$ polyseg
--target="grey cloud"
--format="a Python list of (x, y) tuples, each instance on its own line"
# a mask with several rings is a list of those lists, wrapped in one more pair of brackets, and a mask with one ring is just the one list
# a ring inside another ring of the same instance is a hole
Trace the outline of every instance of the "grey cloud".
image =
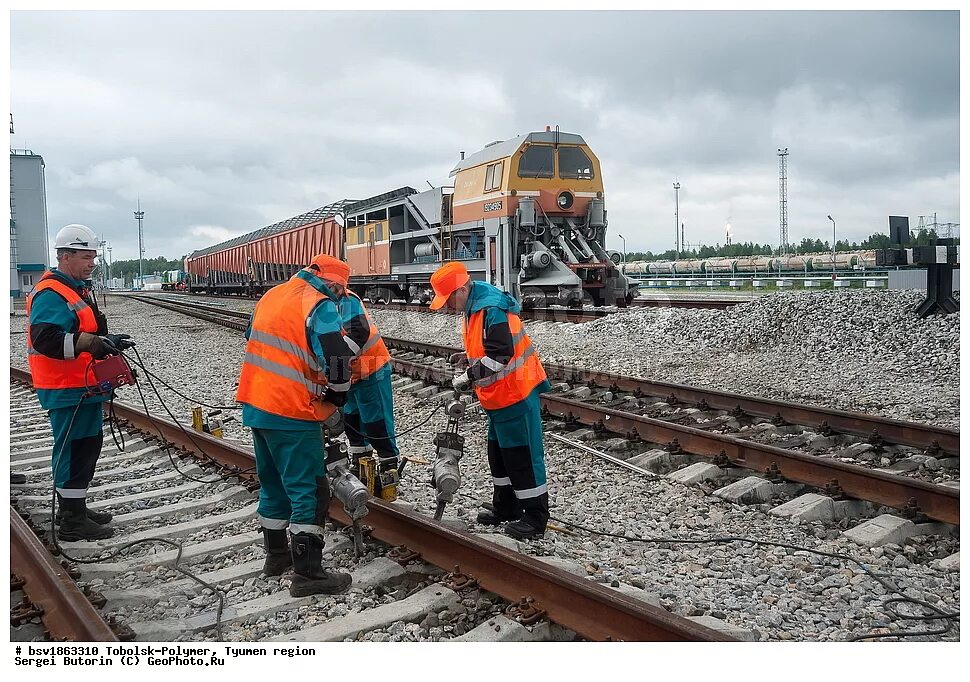
[(102, 225), (119, 258), (135, 255), (133, 202), (141, 196), (154, 255), (209, 245), (210, 234), (192, 227), (213, 226), (243, 232), (345, 197), (364, 197), (407, 184), (418, 188), (445, 180), (460, 151), (473, 152), (488, 142), (552, 125), (584, 135), (602, 161), (613, 233), (625, 233), (629, 248), (662, 250), (672, 242), (672, 179), (680, 179), (693, 235), (707, 242), (721, 241), (727, 215), (734, 211), (739, 239), (777, 240), (777, 146), (791, 148), (792, 236), (815, 229), (818, 211), (845, 214), (847, 235), (863, 238), (891, 212), (936, 210), (959, 222), (959, 25), (957, 12), (515, 12), (300, 12), (218, 13), (14, 12), (11, 16), (11, 95), (17, 130), (12, 146), (30, 146), (47, 160), (50, 228), (77, 221)]

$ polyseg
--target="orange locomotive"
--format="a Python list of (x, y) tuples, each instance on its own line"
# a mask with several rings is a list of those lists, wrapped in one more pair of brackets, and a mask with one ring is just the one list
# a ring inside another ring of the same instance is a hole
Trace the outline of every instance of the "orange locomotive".
[[(462, 260), (473, 278), (485, 280), (513, 294), (526, 306), (547, 304), (624, 304), (635, 295), (635, 285), (616, 268), (617, 255), (604, 249), (607, 225), (603, 182), (598, 160), (580, 135), (544, 130), (493, 143), (461, 160), (451, 172), (454, 187), (434, 187), (420, 193), (408, 186), (360, 201), (344, 200), (306, 215), (343, 228), (342, 254), (354, 270), (350, 287), (364, 299), (389, 301), (394, 299), (428, 301), (432, 296), (429, 277), (442, 261)], [(270, 263), (264, 258), (270, 251), (261, 243), (278, 241), (303, 228), (298, 217), (193, 254), (186, 260), (191, 289), (228, 293), (258, 293), (282, 281), (301, 266), (302, 253), (276, 250)]]

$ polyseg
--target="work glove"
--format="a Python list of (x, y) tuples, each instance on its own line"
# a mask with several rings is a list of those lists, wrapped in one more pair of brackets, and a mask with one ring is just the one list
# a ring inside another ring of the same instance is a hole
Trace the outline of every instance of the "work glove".
[(467, 358), (465, 352), (459, 352), (449, 355), (449, 363), (453, 365), (458, 365), (467, 364)]
[(76, 355), (83, 352), (91, 353), (96, 360), (101, 360), (105, 358), (109, 355), (115, 355), (119, 352), (110, 342), (107, 338), (98, 336), (87, 332), (82, 332), (76, 335), (74, 346)]
[(338, 408), (343, 407), (346, 403), (348, 392), (346, 391), (342, 392), (334, 391), (328, 388), (327, 388), (324, 395), (324, 401), (329, 403)]
[(458, 392), (467, 391), (471, 388), (472, 380), (466, 371), (455, 376), (452, 381), (452, 387)]
[(334, 413), (323, 422), (324, 427), (328, 430), (330, 437), (336, 437), (341, 435), (344, 431), (343, 415), (338, 409)]
[(126, 350), (136, 345), (135, 342), (130, 340), (131, 339), (130, 335), (124, 334), (107, 334), (105, 337), (111, 345), (120, 351)]

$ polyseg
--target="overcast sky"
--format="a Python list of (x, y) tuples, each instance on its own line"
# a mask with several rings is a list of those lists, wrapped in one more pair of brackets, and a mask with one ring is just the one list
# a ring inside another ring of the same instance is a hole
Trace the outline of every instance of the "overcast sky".
[(830, 213), (838, 222), (839, 237), (859, 240), (876, 231), (888, 232), (887, 215), (938, 215), (940, 222), (959, 222), (959, 18), (950, 12), (645, 12), (641, 13), (301, 12), (12, 12), (11, 17), (11, 107), (17, 129), (10, 146), (31, 149), (45, 158), (50, 235), (71, 221), (88, 224), (112, 244), (114, 260), (137, 257), (137, 231), (132, 212), (139, 196), (145, 213), (146, 256), (178, 256), (343, 198), (364, 198), (406, 185), (419, 190), (445, 182), (462, 149), (471, 154), (490, 142), (552, 126), (583, 135), (601, 161), (609, 214), (609, 247), (619, 248), (622, 233), (629, 251), (673, 247), (674, 180), (681, 182), (680, 206), (688, 243), (721, 243), (729, 220), (736, 241), (778, 242), (778, 147), (789, 148), (789, 237), (796, 243), (806, 236), (831, 239)]

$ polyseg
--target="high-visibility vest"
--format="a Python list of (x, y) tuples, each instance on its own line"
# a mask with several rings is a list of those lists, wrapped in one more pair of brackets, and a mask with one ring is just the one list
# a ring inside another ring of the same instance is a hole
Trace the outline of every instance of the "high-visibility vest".
[[(236, 400), (275, 415), (308, 421), (325, 421), (337, 408), (322, 399), (328, 383), (326, 375), (317, 363), (307, 337), (308, 320), (316, 307), (329, 298), (295, 275), (288, 281), (269, 290), (259, 301), (254, 311), (237, 393)], [(339, 313), (335, 311), (336, 321), (339, 326)]]
[[(390, 361), (390, 355), (376, 325), (361, 301), (361, 307), (364, 311), (365, 316), (369, 325), (369, 337), (356, 356), (351, 362), (352, 376), (352, 381), (355, 382), (367, 377), (380, 369)], [(347, 295), (360, 299), (358, 295), (347, 289)]]
[[(46, 356), (35, 350), (32, 345), (29, 328), (27, 335), (28, 361), (34, 388), (41, 389), (62, 389), (96, 387), (97, 383), (92, 369), (94, 359), (91, 353), (85, 352), (79, 353), (72, 359), (57, 359)], [(29, 320), (33, 299), (42, 291), (51, 290), (62, 297), (79, 322), (77, 332), (98, 333), (98, 325), (94, 310), (81, 296), (77, 291), (51, 272), (46, 272), (27, 298), (26, 312)]]
[[(487, 410), (495, 410), (510, 406), (526, 398), (536, 386), (546, 379), (546, 374), (518, 315), (508, 312), (507, 315), (514, 346), (514, 355), (504, 367), (492, 375), (474, 382), (473, 386), (476, 395), (483, 408)], [(484, 346), (485, 330), (485, 310), (481, 309), (471, 314), (464, 325), (463, 334), (466, 353), (469, 363), (481, 360), (486, 354)]]

